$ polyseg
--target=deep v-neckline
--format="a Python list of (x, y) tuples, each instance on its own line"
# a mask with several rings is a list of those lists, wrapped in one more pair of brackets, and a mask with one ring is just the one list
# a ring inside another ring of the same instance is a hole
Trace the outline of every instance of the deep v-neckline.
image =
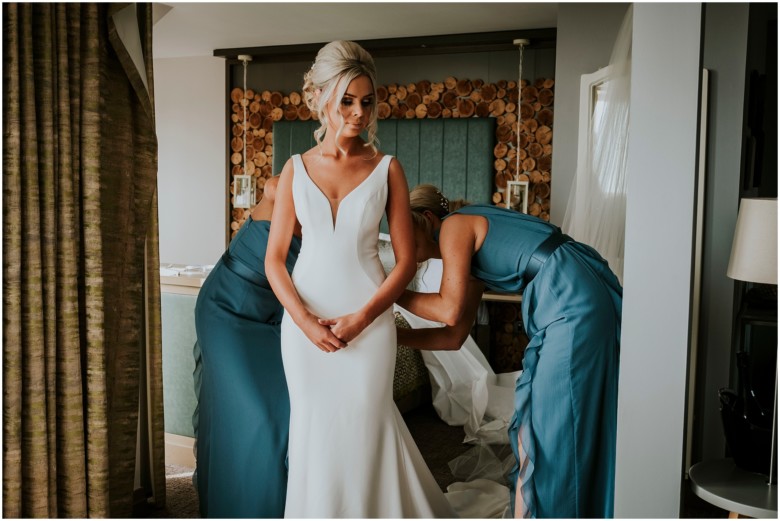
[(383, 163), (387, 156), (382, 157), (372, 171), (340, 200), (334, 212), (334, 210), (330, 199), (310, 176), (303, 160), (302, 155), (298, 155), (301, 167), (305, 176), (309, 181), (322, 196), (327, 204), (331, 214), (332, 233), (336, 232), (341, 205), (355, 192), (369, 180), (378, 170), (380, 165)]

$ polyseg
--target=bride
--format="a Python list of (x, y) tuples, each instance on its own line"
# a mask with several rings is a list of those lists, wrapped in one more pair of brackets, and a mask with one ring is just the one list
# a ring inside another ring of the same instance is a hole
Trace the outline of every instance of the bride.
[[(336, 41), (324, 46), (304, 78), (303, 94), (307, 104), (323, 125), (314, 133), (318, 145), (303, 154), (291, 157), (281, 173), (266, 256), (266, 274), (285, 311), (281, 329), (282, 356), (290, 395), (289, 472), (285, 517), (394, 517), (456, 517), (421, 456), (391, 397), (397, 343), (392, 306), (415, 274), (416, 262), (407, 184), (400, 162), (376, 149), (377, 114), (374, 59), (354, 42)], [(386, 278), (377, 253), (377, 234), (381, 218), (386, 212), (397, 266)], [(296, 221), (301, 224), (302, 248), (292, 275), (286, 271), (285, 262)], [(368, 142), (359, 136), (366, 130)]]

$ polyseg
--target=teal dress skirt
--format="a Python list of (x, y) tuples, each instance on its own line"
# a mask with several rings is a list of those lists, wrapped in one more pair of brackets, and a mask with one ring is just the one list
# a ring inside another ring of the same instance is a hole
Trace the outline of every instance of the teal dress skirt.
[[(214, 267), (200, 290), (195, 309), (197, 341), (194, 350), (196, 368), (194, 373), (195, 391), (198, 403), (193, 419), (196, 441), (196, 470), (193, 479), (198, 491), (201, 517), (232, 518), (283, 517), (286, 496), (287, 472), (286, 464), (290, 410), (289, 396), (281, 358), (280, 327), (283, 311), (264, 274), (264, 262), (270, 223), (249, 218), (233, 239), (228, 250)], [(293, 237), (286, 268), (292, 271), (300, 246), (300, 240)]]
[[(493, 291), (522, 293), (522, 314), (529, 341), (523, 357), (523, 371), (516, 384), (515, 413), (509, 428), (509, 437), (518, 462), (510, 476), (513, 506), (516, 494), (522, 494), (524, 512), (515, 512), (515, 517), (554, 518), (613, 518), (619, 349), (621, 322), (622, 288), (605, 260), (592, 247), (573, 241), (548, 241), (553, 234), (566, 238), (558, 228), (540, 219), (504, 208), (482, 205), (469, 205), (453, 213), (484, 216), (490, 225), (484, 243), (472, 258), (472, 275), (481, 280)], [(530, 259), (543, 250), (542, 243), (562, 243), (552, 251), (529, 282), (526, 271), (540, 265)]]

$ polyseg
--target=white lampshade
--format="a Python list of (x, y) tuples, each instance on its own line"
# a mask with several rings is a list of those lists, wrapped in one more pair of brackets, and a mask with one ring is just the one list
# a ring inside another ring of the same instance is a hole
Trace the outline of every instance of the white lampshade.
[(766, 284), (777, 284), (777, 199), (755, 198), (745, 198), (741, 200), (727, 273), (728, 277), (738, 280)]

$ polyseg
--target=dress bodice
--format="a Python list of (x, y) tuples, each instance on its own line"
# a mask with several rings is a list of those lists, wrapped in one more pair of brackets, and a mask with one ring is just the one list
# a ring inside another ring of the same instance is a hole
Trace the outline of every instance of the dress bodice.
[(472, 274), (484, 282), (489, 289), (504, 292), (520, 292), (525, 288), (524, 273), (530, 257), (539, 245), (559, 228), (541, 219), (509, 209), (494, 206), (473, 204), (465, 206), (450, 214), (478, 215), (487, 219), (488, 231), (483, 243), (472, 259), (471, 268)]
[(300, 155), (293, 155), (294, 173), (292, 188), (296, 215), (301, 225), (302, 241), (300, 253), (292, 278), (298, 292), (309, 310), (324, 316), (336, 316), (356, 311), (374, 294), (386, 277), (378, 255), (378, 235), (380, 222), (385, 211), (388, 192), (388, 171), (392, 156), (384, 156), (369, 175), (340, 201), (336, 214), (333, 218), (329, 200), (308, 174)]

